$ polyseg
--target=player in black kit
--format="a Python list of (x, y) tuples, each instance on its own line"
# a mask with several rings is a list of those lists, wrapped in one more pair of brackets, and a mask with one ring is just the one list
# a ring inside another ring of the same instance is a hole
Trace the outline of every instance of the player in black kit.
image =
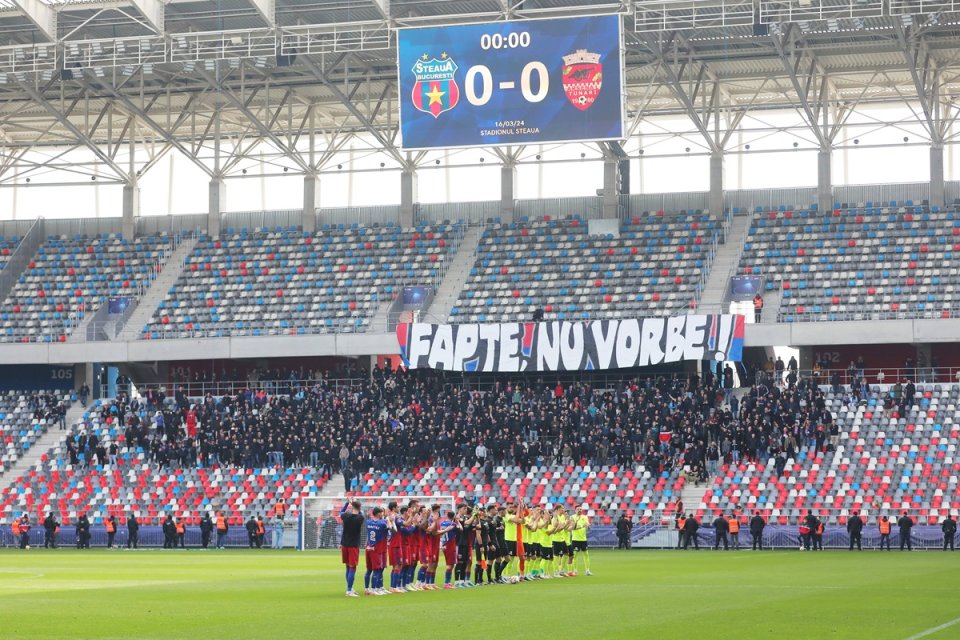
[(464, 504), (458, 504), (456, 518), (460, 525), (457, 532), (458, 560), (455, 570), (455, 586), (459, 588), (473, 585), (469, 580), (469, 569), (471, 562), (471, 556), (477, 520), (473, 515), (468, 514), (468, 506)]
[(505, 536), (505, 524), (504, 516), (506, 511), (506, 507), (499, 507), (491, 506), (493, 513), (492, 520), (497, 553), (495, 564), (495, 576), (496, 582), (504, 583), (503, 572), (510, 559), (510, 555)]
[(487, 574), (487, 584), (492, 583), (492, 568), (496, 553), (495, 534), (490, 512), (484, 512), (480, 507), (475, 507), (474, 513), (479, 520), (476, 529), (477, 534), (474, 540), (475, 563), (474, 570), (474, 581), (477, 585), (484, 584), (483, 577), (485, 569)]

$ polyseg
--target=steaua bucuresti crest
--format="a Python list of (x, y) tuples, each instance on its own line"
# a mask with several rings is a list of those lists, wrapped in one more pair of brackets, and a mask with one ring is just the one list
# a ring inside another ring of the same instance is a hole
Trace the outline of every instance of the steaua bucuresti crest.
[(412, 71), (417, 79), (412, 90), (412, 101), (415, 108), (422, 112), (429, 113), (436, 119), (441, 114), (454, 108), (459, 103), (460, 93), (455, 76), (459, 66), (444, 52), (439, 59), (429, 58), (428, 54), (424, 54), (413, 66)]

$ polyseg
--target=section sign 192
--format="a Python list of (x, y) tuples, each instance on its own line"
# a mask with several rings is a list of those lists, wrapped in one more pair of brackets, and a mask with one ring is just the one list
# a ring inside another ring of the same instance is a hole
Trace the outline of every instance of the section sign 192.
[(623, 81), (620, 16), (613, 15), (576, 18), (531, 20), (405, 29), (398, 30), (398, 68), (402, 148), (423, 149), (576, 141), (618, 140), (623, 138)]

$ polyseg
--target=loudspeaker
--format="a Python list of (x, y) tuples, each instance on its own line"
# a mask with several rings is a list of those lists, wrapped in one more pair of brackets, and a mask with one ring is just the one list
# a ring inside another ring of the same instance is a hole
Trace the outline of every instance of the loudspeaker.
[(276, 67), (282, 67), (291, 66), (296, 61), (297, 55), (296, 49), (291, 48), (289, 54), (282, 54), (279, 47), (277, 48), (276, 63)]
[(618, 161), (618, 195), (630, 195), (630, 159), (625, 159)]

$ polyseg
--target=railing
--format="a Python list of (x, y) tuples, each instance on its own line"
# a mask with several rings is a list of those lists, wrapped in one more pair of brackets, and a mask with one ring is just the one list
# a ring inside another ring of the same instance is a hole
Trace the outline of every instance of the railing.
[(262, 389), (270, 395), (289, 395), (291, 391), (295, 393), (301, 389), (308, 390), (320, 385), (337, 391), (355, 388), (367, 383), (370, 378), (333, 378), (262, 380), (207, 381), (173, 380), (169, 382), (145, 383), (133, 383), (133, 389), (139, 397), (145, 398), (150, 391), (165, 393), (167, 403), (174, 401), (173, 394), (181, 388), (189, 398), (201, 398), (209, 394), (216, 397), (238, 394), (247, 390), (257, 391)]
[(0, 300), (5, 300), (16, 284), (20, 275), (27, 266), (39, 247), (45, 241), (45, 219), (41, 217), (36, 219), (21, 239), (18, 245), (0, 272)]
[(937, 306), (933, 309), (913, 309), (879, 310), (872, 305), (856, 305), (851, 309), (851, 305), (842, 305), (844, 309), (832, 310), (817, 312), (809, 311), (805, 308), (801, 313), (795, 310), (784, 310), (783, 305), (783, 290), (781, 286), (780, 291), (780, 302), (777, 309), (777, 321), (782, 323), (805, 322), (862, 321), (895, 320), (930, 320), (960, 318), (960, 303), (951, 303), (945, 307), (943, 303), (930, 303)]
[[(839, 385), (843, 388), (849, 387), (853, 379), (864, 380), (870, 385), (894, 385), (898, 382), (905, 384), (908, 379), (916, 383), (930, 383), (941, 384), (960, 383), (960, 367), (942, 367), (917, 366), (913, 367), (885, 368), (868, 368), (852, 371), (848, 368), (838, 368), (814, 370), (805, 369), (797, 371), (798, 378), (809, 381), (819, 378), (819, 385), (830, 386), (835, 373), (839, 377)], [(780, 384), (784, 384), (791, 371), (785, 368), (779, 375), (774, 371), (763, 370), (755, 372), (755, 383), (771, 381)]]
[(705, 289), (710, 277), (713, 265), (721, 243), (726, 244), (729, 240), (729, 234), (733, 219), (732, 209), (727, 209), (724, 213), (721, 225), (721, 229), (713, 235), (710, 244), (699, 279), (694, 292), (694, 297), (691, 302), (690, 309), (698, 309)]

